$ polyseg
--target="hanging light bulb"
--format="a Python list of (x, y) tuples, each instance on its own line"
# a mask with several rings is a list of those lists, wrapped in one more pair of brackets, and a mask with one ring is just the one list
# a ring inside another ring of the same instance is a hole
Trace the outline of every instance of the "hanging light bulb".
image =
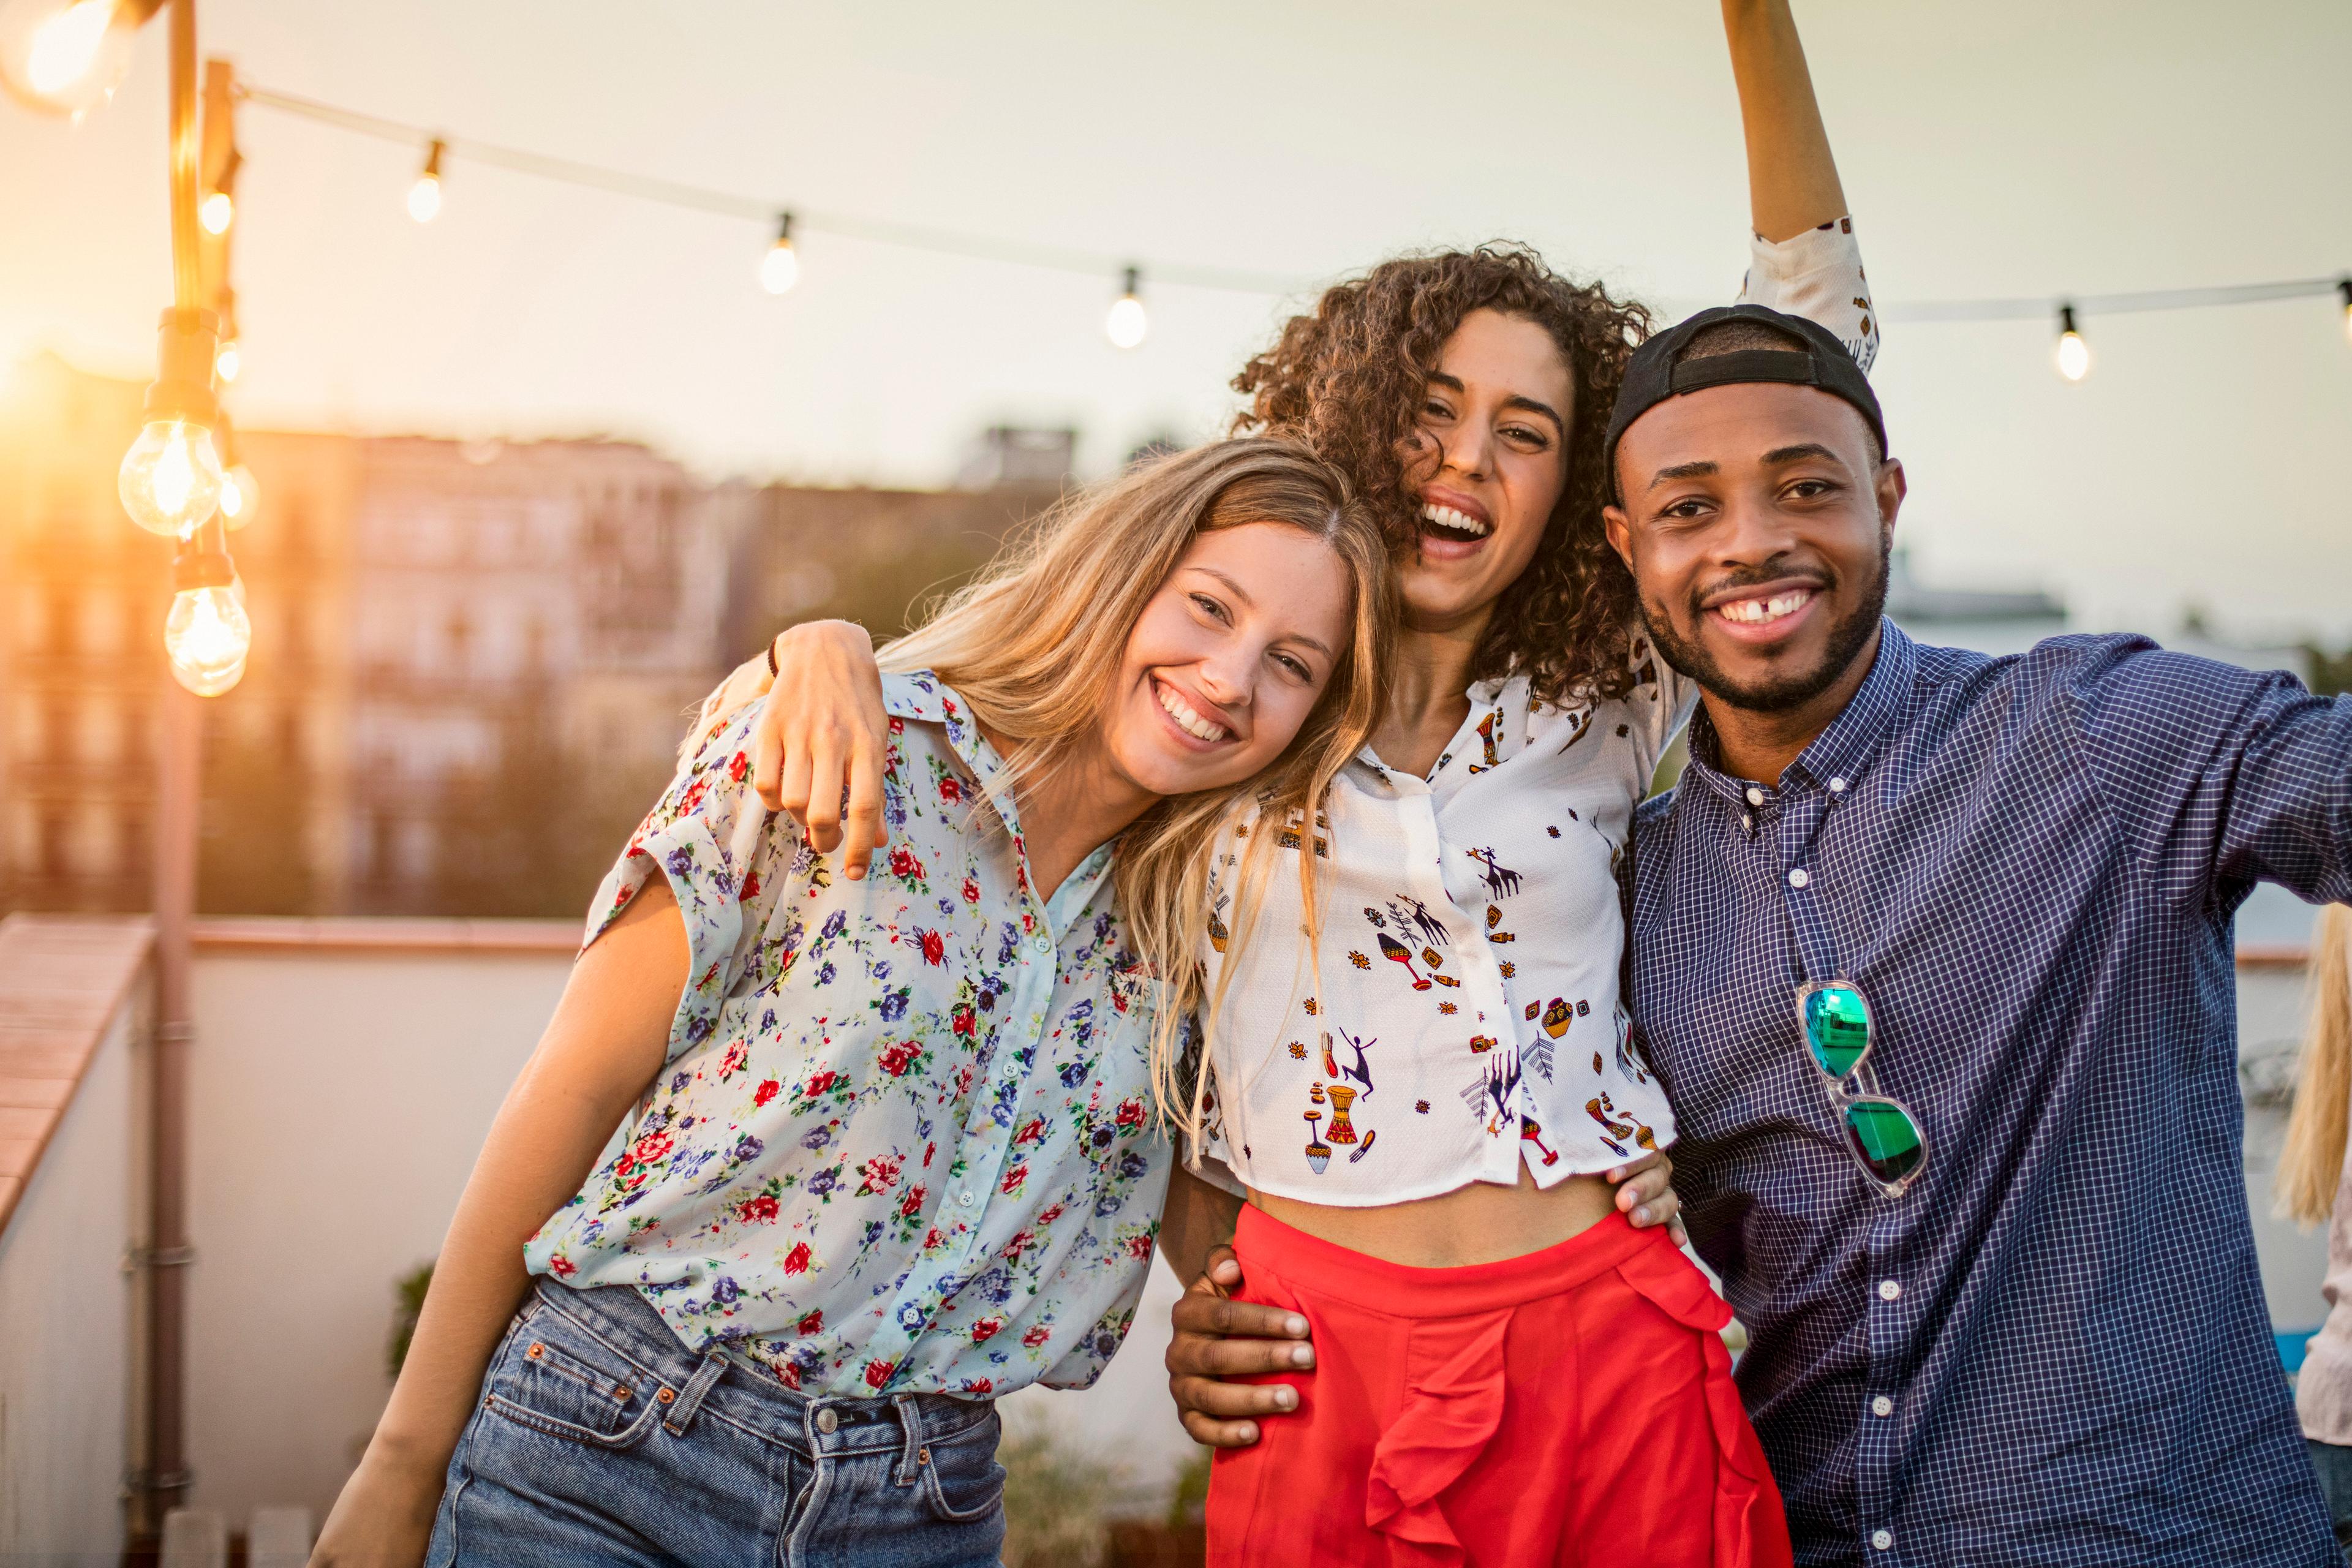
[(434, 139), (430, 144), (424, 167), (406, 197), (406, 208), (413, 220), (420, 224), (428, 224), (437, 216), (442, 205), (441, 167), (446, 145), (441, 139)]
[(158, 5), (139, 0), (12, 0), (0, 7), (0, 81), (28, 108), (77, 118), (109, 100), (130, 66), (132, 37)]
[(226, 190), (215, 190), (205, 196), (199, 209), (200, 222), (206, 232), (216, 237), (225, 234), (233, 224), (235, 212), (233, 196)]
[(217, 378), (224, 385), (233, 384), (240, 374), (242, 366), (241, 349), (238, 339), (233, 337), (223, 340), (215, 354), (215, 372)]
[(186, 537), (215, 513), (226, 477), (211, 436), (218, 410), (211, 388), (216, 349), (216, 320), (209, 311), (165, 310), (160, 331), (160, 373), (146, 399), (146, 424), (121, 463), (118, 491), (128, 514), (142, 529), (168, 536)]
[(777, 237), (761, 263), (759, 274), (761, 284), (771, 295), (781, 295), (790, 290), (799, 279), (799, 265), (791, 237), (793, 216), (789, 211), (781, 214)]
[(128, 513), (144, 530), (168, 536), (183, 535), (217, 509), (226, 476), (212, 445), (209, 431), (183, 418), (149, 422), (124, 458), (119, 475), (119, 493)]
[(183, 542), (173, 560), (174, 597), (165, 623), (164, 642), (173, 676), (185, 688), (199, 696), (217, 696), (236, 686), (245, 670), (253, 627), (244, 606), (244, 590), (227, 553), (222, 525), (214, 521)]
[(244, 527), (252, 521), (258, 505), (258, 486), (249, 468), (241, 462), (227, 469), (219, 504), (219, 513), (227, 528), (233, 531)]
[(1106, 332), (1113, 345), (1123, 350), (1135, 348), (1144, 341), (1149, 330), (1148, 317), (1139, 295), (1139, 269), (1130, 266), (1125, 269), (1122, 295), (1110, 305), (1105, 322)]
[(2343, 304), (2344, 321), (2347, 341), (2352, 341), (2352, 275), (2339, 280), (2338, 289)]
[(2077, 330), (2073, 306), (2062, 305), (2060, 311), (2060, 333), (2055, 354), (2056, 365), (2061, 374), (2070, 382), (2079, 383), (2088, 374), (2093, 357), (2086, 342)]

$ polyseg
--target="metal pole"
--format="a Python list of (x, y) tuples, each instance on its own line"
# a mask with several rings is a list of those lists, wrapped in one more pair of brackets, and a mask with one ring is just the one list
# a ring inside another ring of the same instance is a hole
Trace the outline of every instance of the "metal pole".
[[(196, 889), (202, 726), (201, 700), (167, 676), (163, 680), (153, 899), (156, 926), (156, 1026), (152, 1057), (151, 1233), (145, 1274), (149, 1284), (149, 1371), (147, 1454), (134, 1531), (160, 1535), (164, 1513), (190, 1485), (184, 1443), (186, 1205), (185, 1200), (187, 1055), (194, 1033), (191, 991), (191, 931)], [(201, 266), (194, 0), (173, 0), (169, 8), (170, 204), (175, 308), (185, 310), (205, 307)]]

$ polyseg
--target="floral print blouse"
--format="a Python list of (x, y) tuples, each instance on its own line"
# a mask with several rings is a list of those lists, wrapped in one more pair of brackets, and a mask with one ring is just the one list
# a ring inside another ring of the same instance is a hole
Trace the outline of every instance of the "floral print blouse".
[(691, 977), (674, 1019), (667, 1064), (620, 1131), (609, 1158), (526, 1247), (528, 1268), (574, 1286), (636, 1288), (692, 1350), (719, 1346), (789, 1387), (835, 1397), (925, 1393), (992, 1397), (1034, 1383), (1088, 1385), (1123, 1340), (1145, 1281), (1171, 1159), (1151, 1121), (1146, 1050), (1152, 995), (1113, 911), (1107, 846), (1045, 900), (1030, 885), (1014, 802), (996, 783), (1002, 764), (954, 692), (926, 673), (883, 678), (891, 736), (884, 793), (893, 844), (866, 879), (851, 880), (803, 843), (791, 818), (761, 808), (748, 782), (751, 707), (712, 731), (638, 830), (600, 891), (587, 936), (593, 942), (658, 870), (675, 892), (691, 947)]

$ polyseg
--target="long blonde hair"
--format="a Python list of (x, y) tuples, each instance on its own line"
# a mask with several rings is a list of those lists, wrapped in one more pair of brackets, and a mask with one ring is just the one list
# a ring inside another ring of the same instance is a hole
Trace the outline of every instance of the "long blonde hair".
[(2310, 1015), (2285, 1145), (2273, 1180), (2277, 1212), (2307, 1226), (2327, 1221), (2333, 1210), (2345, 1163), (2348, 1122), (2352, 1122), (2352, 907), (2330, 905), (2323, 909), (2314, 933), (2310, 971)]
[[(1198, 534), (1261, 521), (1297, 528), (1328, 544), (1349, 577), (1351, 633), (1300, 732), (1264, 773), (1229, 788), (1163, 799), (1121, 834), (1114, 858), (1113, 882), (1133, 950), (1162, 984), (1149, 1050), (1160, 1114), (1197, 1131), (1202, 1075), (1186, 1063), (1187, 1019), (1207, 1011), (1200, 954), (1210, 932), (1212, 866), (1219, 846), (1255, 812), (1273, 821), (1315, 817), (1335, 776), (1367, 743), (1385, 707), (1387, 657), (1396, 612), (1388, 547), (1377, 520), (1357, 501), (1344, 475), (1288, 439), (1252, 437), (1221, 441), (1159, 460), (1060, 505), (972, 583), (949, 597), (920, 627), (879, 650), (886, 670), (931, 669), (963, 697), (981, 723), (1007, 741), (1008, 786), (1052, 776), (1094, 735), (1134, 626)], [(1244, 888), (1262, 883), (1278, 835), (1253, 834), (1244, 876)], [(1299, 855), (1309, 931), (1318, 923), (1314, 856)], [(1237, 919), (1226, 950), (1247, 938), (1247, 924)]]

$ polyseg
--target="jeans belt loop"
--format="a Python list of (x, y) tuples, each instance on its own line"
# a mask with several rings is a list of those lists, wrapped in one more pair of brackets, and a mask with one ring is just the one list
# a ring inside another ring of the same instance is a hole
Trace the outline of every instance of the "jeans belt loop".
[(684, 1436), (708, 1393), (727, 1369), (728, 1363), (722, 1352), (713, 1350), (706, 1354), (701, 1363), (681, 1392), (662, 1426), (674, 1436)]
[(924, 1439), (924, 1422), (919, 1397), (911, 1394), (891, 1395), (892, 1404), (904, 1434), (904, 1443), (895, 1482), (899, 1487), (913, 1486), (920, 1478), (920, 1468), (929, 1459)]

